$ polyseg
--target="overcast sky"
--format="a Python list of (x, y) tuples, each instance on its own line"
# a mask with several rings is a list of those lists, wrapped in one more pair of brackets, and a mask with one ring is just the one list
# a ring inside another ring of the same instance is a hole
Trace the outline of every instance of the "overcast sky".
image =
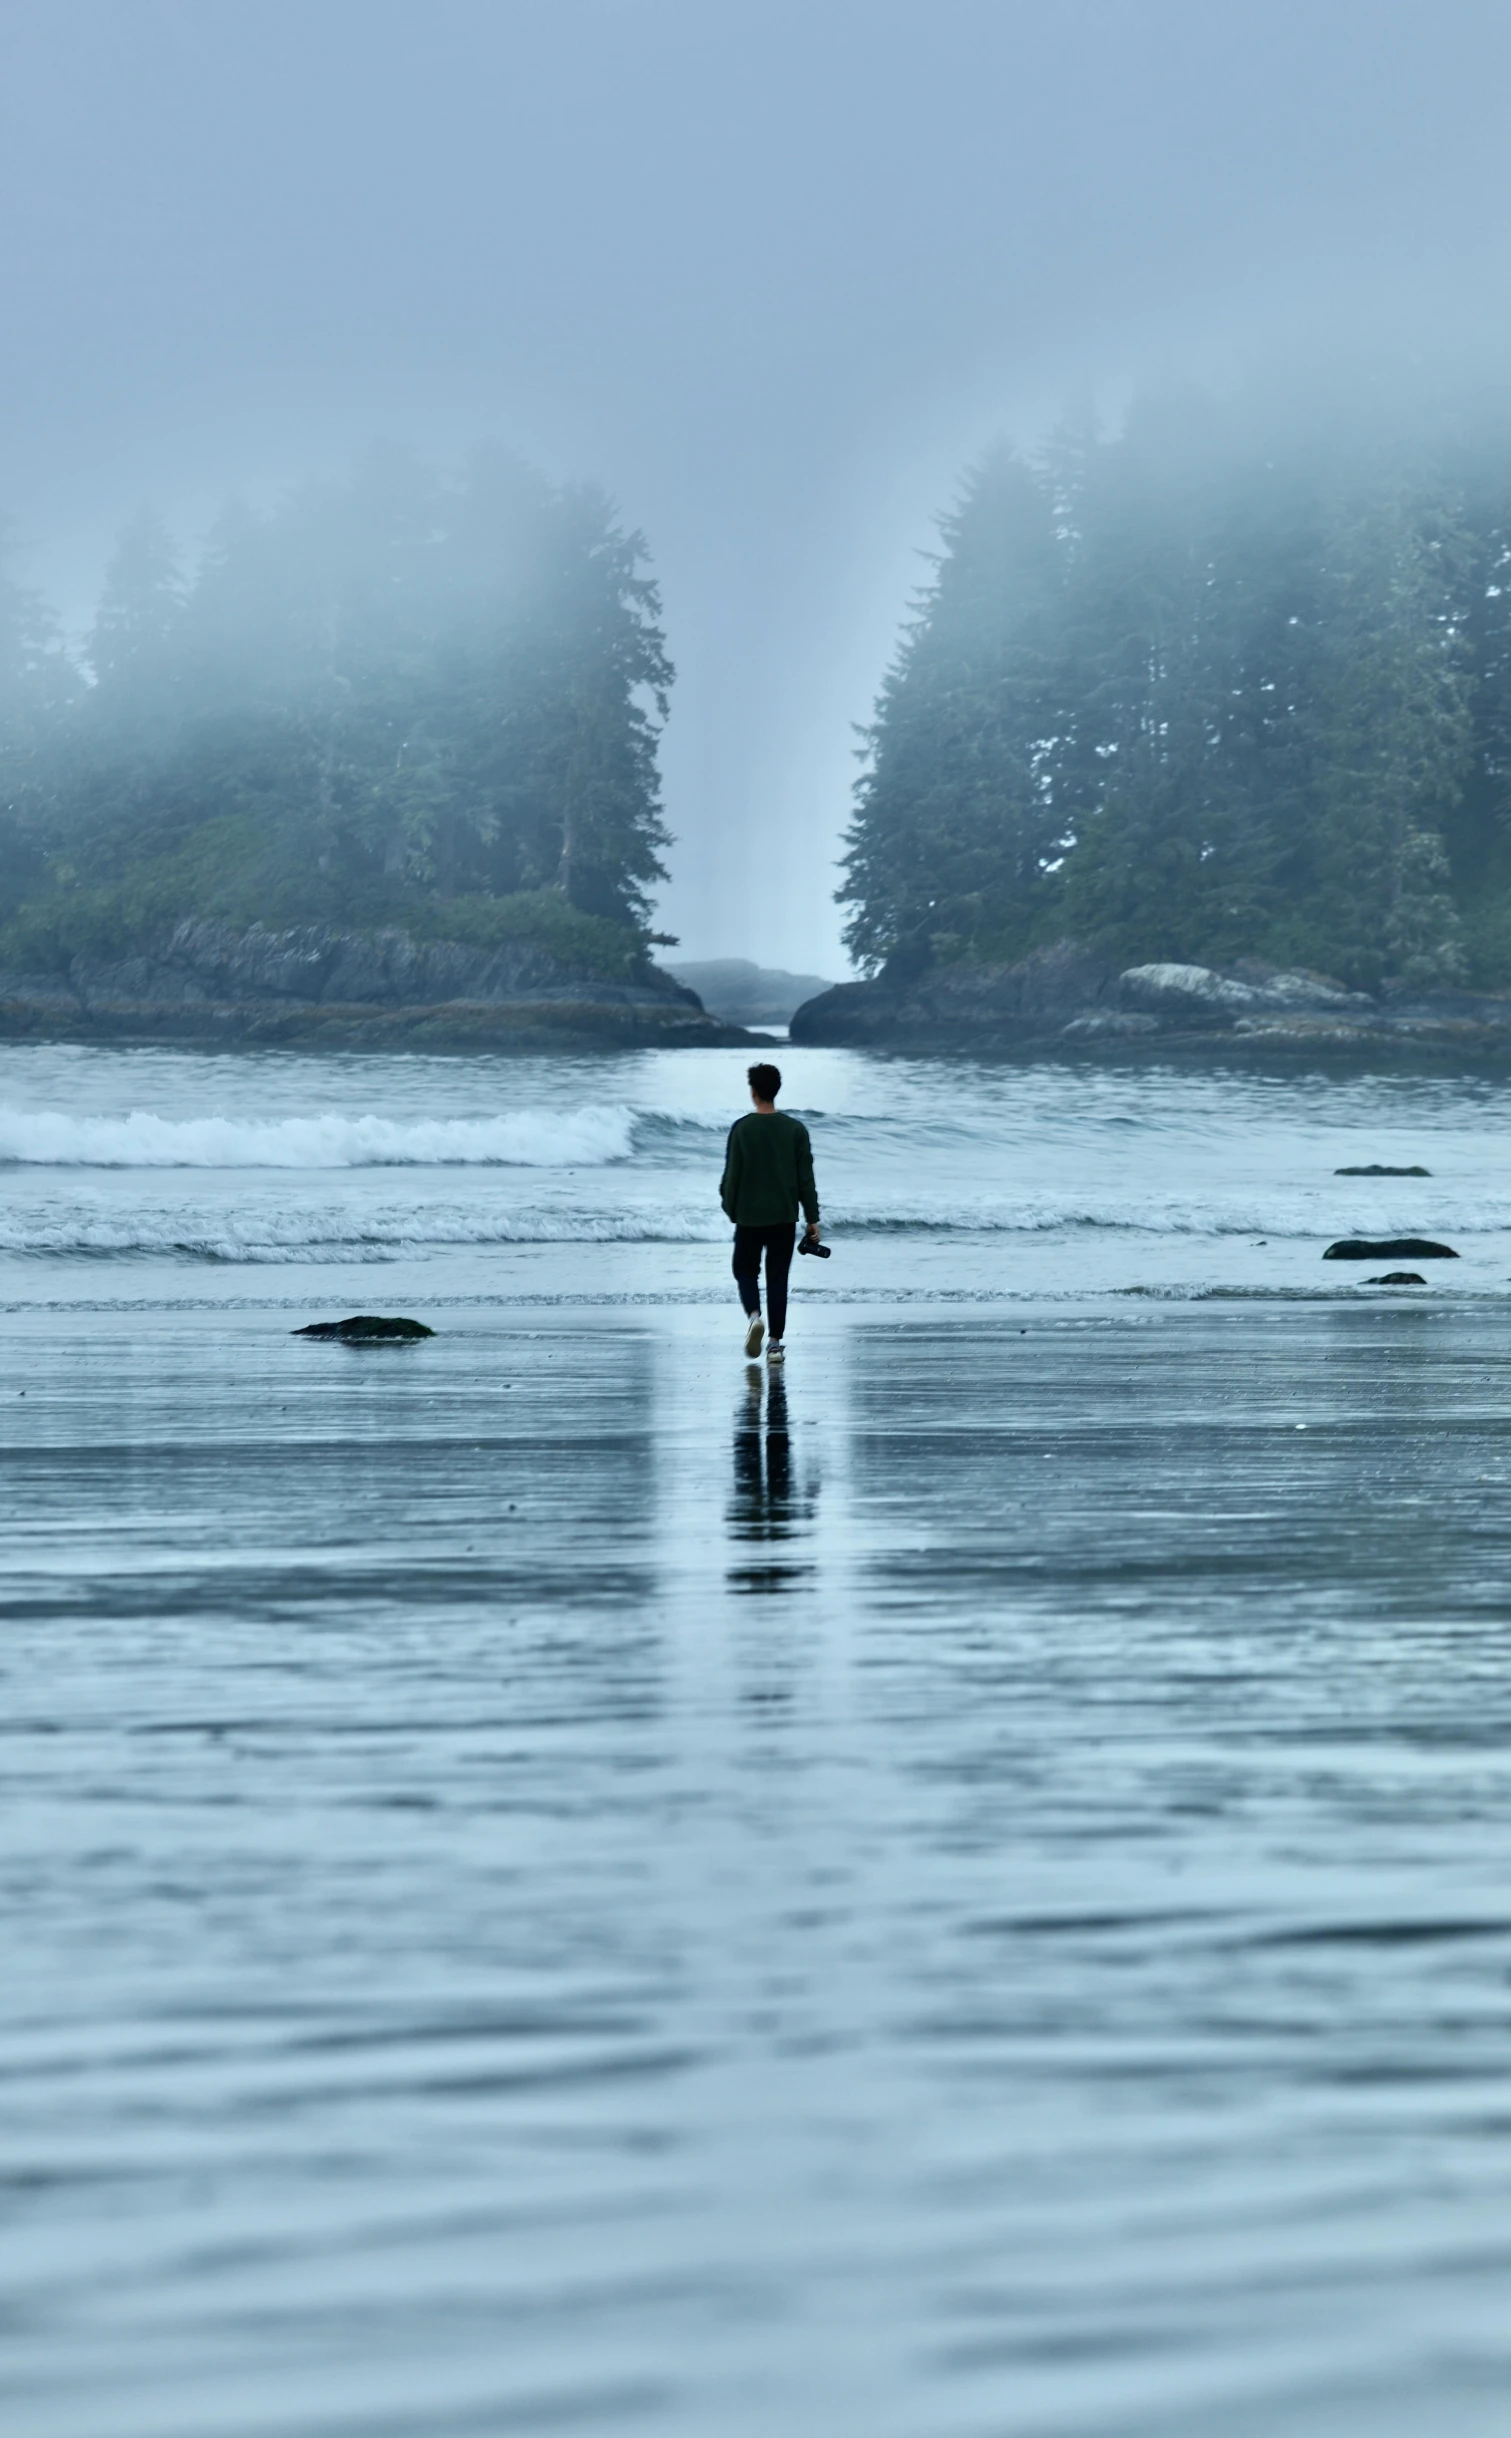
[(999, 431), (1029, 436), (1062, 399), (1092, 393), (1113, 409), (1133, 379), (1346, 327), (1420, 333), (1501, 321), (1511, 260), (1511, 7), (1506, 0), (449, 0), (7, 0), (1, 18), (0, 496), (34, 545), (33, 570), (74, 619), (85, 613), (116, 523), (151, 497), (191, 543), (229, 487), (265, 489), (387, 435), (458, 453), (485, 434), (517, 444), (552, 474), (597, 477), (650, 539), (679, 678), (664, 756), (676, 872), (662, 915), (686, 949), (841, 971), (832, 864), (853, 778), (851, 722), (866, 717), (938, 511), (963, 462)]

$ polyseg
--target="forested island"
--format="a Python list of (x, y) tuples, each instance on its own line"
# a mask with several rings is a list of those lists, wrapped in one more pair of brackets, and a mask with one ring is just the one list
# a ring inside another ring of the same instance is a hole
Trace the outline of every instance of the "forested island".
[(1511, 418), (1412, 412), (1362, 385), (1344, 399), (1168, 393), (1137, 402), (1114, 437), (1070, 421), (1032, 458), (1002, 448), (975, 468), (942, 526), (942, 545), (867, 730), (841, 893), (851, 951), (871, 982), (820, 999), (794, 1026), (801, 1038), (877, 1040), (1052, 1029), (1099, 1011), (1129, 1036), (1180, 1015), (1231, 1024), (1309, 1011), (1357, 1028), (1368, 1005), (1504, 1026), (1507, 1011), (1468, 1004), (1511, 985)]
[[(795, 1013), (794, 1039), (924, 1047), (1144, 1041), (1183, 1032), (1260, 1039), (1426, 1038), (1511, 1045), (1511, 413), (1409, 410), (1357, 384), (1345, 398), (1169, 391), (1136, 403), (1115, 435), (1071, 419), (1033, 455), (996, 450), (967, 477), (868, 728), (840, 896), (862, 982), (823, 993)], [(652, 960), (651, 893), (667, 874), (657, 749), (673, 676), (645, 545), (592, 486), (552, 484), (502, 451), (449, 474), (392, 451), (259, 510), (228, 507), (187, 569), (158, 517), (143, 509), (120, 538), (91, 627), (74, 650), (9, 553), (0, 568), (0, 1033), (522, 1044), (740, 1038)]]
[(160, 519), (143, 509), (122, 535), (82, 650), (67, 650), (45, 601), (18, 579), (13, 551), (0, 572), (0, 1024), (4, 1029), (334, 1039), (678, 1039), (729, 1037), (651, 960), (650, 891), (665, 875), (657, 741), (673, 677), (643, 543), (590, 486), (554, 486), (500, 451), (447, 476), (397, 452), (372, 458), (346, 479), (307, 484), (265, 513), (229, 507), (187, 573)]

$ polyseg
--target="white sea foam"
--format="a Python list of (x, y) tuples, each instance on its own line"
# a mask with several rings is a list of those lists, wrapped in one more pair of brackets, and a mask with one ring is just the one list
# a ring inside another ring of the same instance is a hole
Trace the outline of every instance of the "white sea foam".
[(214, 1115), (179, 1119), (140, 1109), (120, 1118), (74, 1115), (54, 1110), (0, 1109), (0, 1164), (103, 1168), (324, 1170), (375, 1167), (485, 1165), (537, 1168), (592, 1167), (626, 1159), (632, 1148), (634, 1112), (628, 1108), (587, 1106), (565, 1110), (524, 1110), (483, 1118), (390, 1119), (374, 1114), (351, 1116), (332, 1111), (260, 1121)]
[(933, 1207), (923, 1192), (906, 1201), (831, 1212), (835, 1227), (843, 1232), (871, 1234), (925, 1230), (933, 1234), (1028, 1235), (1089, 1232), (1219, 1239), (1326, 1242), (1343, 1237), (1384, 1238), (1492, 1234), (1511, 1231), (1511, 1196), (1444, 1197), (1427, 1215), (1398, 1207), (1359, 1223), (1312, 1191), (1267, 1203), (1207, 1204), (1168, 1198), (1153, 1190), (1099, 1202), (1075, 1194), (1017, 1202), (984, 1202), (974, 1208), (955, 1195), (947, 1208)]
[[(120, 1258), (164, 1256), (239, 1264), (321, 1261), (377, 1263), (458, 1249), (519, 1246), (724, 1244), (729, 1228), (709, 1195), (677, 1191), (620, 1202), (583, 1194), (564, 1179), (541, 1191), (455, 1200), (413, 1189), (403, 1200), (331, 1199), (293, 1187), (285, 1198), (266, 1194), (236, 1208), (191, 1191), (174, 1200), (133, 1196), (127, 1204), (97, 1199), (88, 1190), (0, 1207), (0, 1255)], [(1227, 1217), (1154, 1203), (1136, 1213), (1045, 1203), (942, 1213), (919, 1201), (878, 1211), (835, 1204), (827, 1226), (837, 1252), (889, 1239), (1008, 1245), (1014, 1242), (1126, 1248), (1131, 1257), (1173, 1240), (1220, 1246), (1324, 1246), (1338, 1231), (1292, 1213)], [(1511, 1206), (1459, 1213), (1446, 1225), (1409, 1231), (1457, 1240), (1464, 1252), (1511, 1232)], [(839, 1284), (838, 1262), (823, 1283)]]
[(302, 1261), (378, 1263), (455, 1249), (532, 1245), (698, 1243), (722, 1239), (728, 1229), (702, 1214), (532, 1208), (510, 1212), (440, 1204), (354, 1211), (302, 1202), (284, 1209), (238, 1213), (193, 1206), (136, 1206), (129, 1211), (73, 1206), (0, 1215), (0, 1255), (78, 1257), (103, 1260), (167, 1256), (233, 1264), (283, 1264)]
[[(232, 1264), (379, 1263), (506, 1246), (710, 1245), (728, 1240), (716, 1190), (732, 1099), (724, 1064), (623, 1062), (599, 1082), (576, 1062), (521, 1065), (516, 1076), (466, 1062), (190, 1061), (161, 1054), (0, 1052), (0, 1255)], [(831, 1292), (898, 1265), (887, 1239), (958, 1249), (960, 1276), (996, 1278), (1016, 1264), (1047, 1286), (1054, 1274), (1167, 1284), (1261, 1277), (1288, 1244), (1287, 1275), (1338, 1237), (1427, 1236), (1456, 1245), (1467, 1261), (1441, 1267), (1439, 1284), (1505, 1259), (1496, 1238), (1511, 1232), (1511, 1164), (1471, 1089), (1356, 1083), (1326, 1099), (1241, 1078), (1150, 1075), (1121, 1082), (1115, 1106), (1083, 1076), (889, 1068), (879, 1095), (873, 1067), (853, 1061), (827, 1075), (829, 1105), (808, 1110), (835, 1262), (802, 1278)], [(1360, 1158), (1431, 1166), (1430, 1178), (1334, 1174)], [(1345, 1284), (1350, 1272), (1330, 1264), (1317, 1280)]]

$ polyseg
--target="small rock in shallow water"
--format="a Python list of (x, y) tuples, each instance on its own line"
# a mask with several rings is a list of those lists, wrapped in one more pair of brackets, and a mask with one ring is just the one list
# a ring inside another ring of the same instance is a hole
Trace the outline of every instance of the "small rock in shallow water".
[(1427, 1283), (1418, 1273), (1407, 1271), (1394, 1271), (1366, 1279), (1363, 1284), (1394, 1287), (1407, 1286), (1423, 1286)]
[(1344, 1239), (1331, 1244), (1322, 1255), (1323, 1259), (1354, 1260), (1377, 1258), (1458, 1258), (1454, 1249), (1431, 1240), (1408, 1237), (1388, 1240)]
[(1334, 1171), (1335, 1175), (1342, 1176), (1396, 1177), (1428, 1177), (1432, 1173), (1422, 1165), (1392, 1166), (1374, 1163), (1365, 1165), (1340, 1167)]
[(310, 1324), (292, 1333), (307, 1337), (350, 1342), (399, 1341), (427, 1338), (435, 1334), (429, 1327), (410, 1318), (379, 1316), (363, 1314), (336, 1321)]

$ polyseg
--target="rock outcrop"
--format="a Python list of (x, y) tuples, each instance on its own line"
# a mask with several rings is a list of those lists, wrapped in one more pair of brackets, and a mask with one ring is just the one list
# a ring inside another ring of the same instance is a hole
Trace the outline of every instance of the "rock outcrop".
[(428, 1326), (406, 1316), (351, 1315), (340, 1321), (309, 1324), (292, 1333), (307, 1338), (353, 1343), (412, 1342), (432, 1337), (436, 1333)]
[(744, 1030), (708, 1017), (696, 995), (653, 966), (620, 980), (577, 971), (529, 940), (484, 949), (449, 940), (423, 941), (398, 928), (364, 934), (321, 923), (279, 931), (192, 919), (181, 923), (158, 952), (107, 963), (76, 957), (65, 974), (0, 973), (0, 1037), (140, 1038), (328, 1045), (526, 1048), (744, 1043)]
[(803, 1004), (790, 1019), (795, 1044), (869, 1047), (915, 1053), (1087, 1051), (1122, 1057), (1194, 1053), (1219, 1047), (1228, 1055), (1389, 1055), (1393, 1061), (1511, 1061), (1511, 994), (1388, 991), (1377, 998), (1347, 989), (1330, 976), (1244, 964), (1230, 973), (1192, 964), (1148, 963), (1122, 968), (1066, 942), (1009, 965), (963, 964), (930, 968), (908, 980), (890, 977), (838, 986)]
[(789, 1026), (793, 1043), (926, 1050), (993, 1049), (1061, 1038), (1074, 1023), (1086, 1037), (1098, 1023), (1111, 1038), (1140, 1038), (1157, 1030), (1157, 1020), (1121, 1008), (1116, 968), (1066, 943), (1042, 950), (1013, 966), (962, 964), (931, 968), (914, 982), (899, 985), (883, 980), (838, 985), (796, 1009)]
[(1459, 1257), (1453, 1248), (1426, 1238), (1405, 1237), (1385, 1240), (1346, 1239), (1337, 1241), (1327, 1247), (1322, 1259), (1347, 1261), (1383, 1258), (1429, 1258), (1450, 1259)]
[(1369, 1012), (1376, 1004), (1363, 994), (1349, 992), (1326, 978), (1299, 972), (1278, 972), (1258, 982), (1228, 976), (1201, 966), (1173, 963), (1155, 963), (1125, 969), (1118, 978), (1121, 1004), (1162, 1015), (1236, 1019), (1264, 1014)]

